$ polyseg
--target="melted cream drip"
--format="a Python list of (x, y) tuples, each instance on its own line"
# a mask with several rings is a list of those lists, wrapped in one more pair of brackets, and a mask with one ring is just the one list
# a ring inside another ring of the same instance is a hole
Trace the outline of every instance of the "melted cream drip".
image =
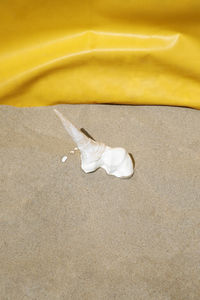
[(63, 164), (67, 159), (67, 156), (63, 156), (62, 159)]

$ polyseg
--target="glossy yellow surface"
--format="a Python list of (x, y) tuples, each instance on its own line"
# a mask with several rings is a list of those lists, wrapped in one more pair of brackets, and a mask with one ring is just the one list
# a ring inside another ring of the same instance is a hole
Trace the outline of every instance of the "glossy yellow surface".
[(21, 106), (36, 106), (63, 103), (113, 103), (136, 104), (153, 104), (187, 106), (200, 109), (200, 0), (143, 0), (55, 0), (42, 1), (36, 0), (1, 0), (0, 5), (0, 103)]

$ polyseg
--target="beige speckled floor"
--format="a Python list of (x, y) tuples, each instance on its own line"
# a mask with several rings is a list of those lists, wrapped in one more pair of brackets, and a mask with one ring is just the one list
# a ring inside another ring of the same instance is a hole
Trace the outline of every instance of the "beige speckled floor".
[[(134, 155), (136, 166), (135, 174), (129, 181), (107, 176), (102, 169), (92, 174), (85, 174), (81, 171), (79, 153), (68, 154), (75, 146), (53, 112), (53, 107), (39, 108), (19, 108), (0, 106), (0, 300), (7, 300), (72, 300), (200, 300), (200, 111), (187, 108), (107, 105), (60, 105), (56, 107), (79, 127), (83, 127), (96, 139), (113, 146), (123, 146)], [(60, 159), (65, 155), (69, 157), (64, 164)]]

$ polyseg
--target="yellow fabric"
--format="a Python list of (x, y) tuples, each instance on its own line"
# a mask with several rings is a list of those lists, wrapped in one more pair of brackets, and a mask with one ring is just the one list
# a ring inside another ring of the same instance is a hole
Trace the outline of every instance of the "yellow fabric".
[(200, 0), (194, 0), (125, 0), (39, 0), (0, 0), (0, 103), (19, 106), (37, 106), (61, 103), (113, 103), (136, 104), (153, 104), (187, 106), (200, 109)]

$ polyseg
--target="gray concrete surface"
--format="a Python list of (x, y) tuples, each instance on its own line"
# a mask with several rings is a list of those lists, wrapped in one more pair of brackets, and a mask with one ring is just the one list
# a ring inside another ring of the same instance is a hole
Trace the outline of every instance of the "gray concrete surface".
[[(102, 169), (92, 174), (84, 174), (80, 167), (80, 153), (68, 154), (75, 146), (53, 111), (53, 107), (29, 108), (19, 108), (0, 106), (0, 300), (36, 299), (43, 300), (161, 300), (200, 300), (200, 111), (187, 108), (108, 105), (58, 105), (57, 109), (64, 113), (74, 124), (87, 130), (96, 140), (104, 142), (112, 146), (123, 146), (134, 155), (136, 166), (135, 175), (129, 181), (107, 176)], [(69, 159), (62, 164), (61, 159), (65, 154)]]

